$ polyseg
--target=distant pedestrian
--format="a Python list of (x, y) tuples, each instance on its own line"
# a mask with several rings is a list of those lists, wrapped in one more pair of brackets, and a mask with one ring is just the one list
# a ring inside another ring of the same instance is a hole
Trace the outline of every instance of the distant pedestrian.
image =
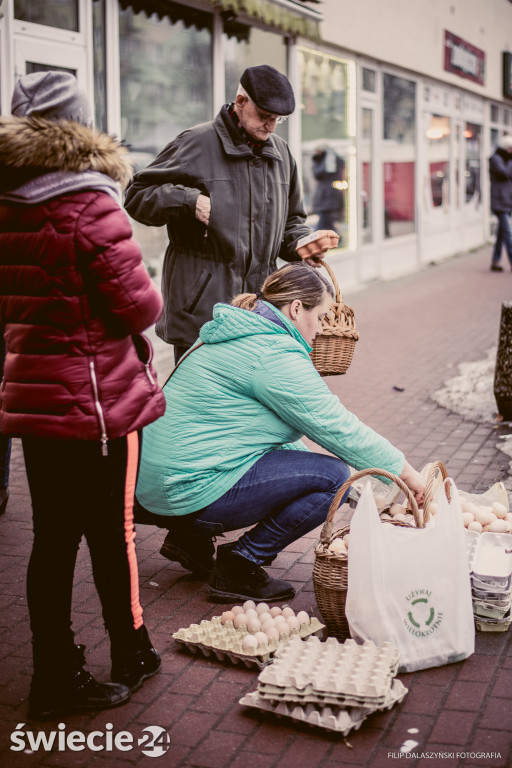
[[(138, 431), (164, 413), (165, 402), (151, 365), (151, 344), (140, 333), (159, 318), (163, 300), (149, 278), (120, 200), (120, 187), (131, 175), (124, 151), (112, 137), (93, 131), (89, 102), (69, 73), (48, 71), (22, 76), (14, 88), (11, 117), (0, 117), (0, 322), (5, 328), (6, 354), (4, 376), (0, 393), (0, 431), (7, 436), (21, 436), (32, 503), (34, 537), (27, 578), (27, 595), (33, 641), (33, 674), (29, 698), (29, 717), (40, 718), (76, 710), (103, 709), (125, 702), (143, 680), (156, 673), (162, 664), (148, 637), (139, 600), (133, 521), (133, 500), (139, 449)], [(112, 683), (98, 683), (84, 668), (84, 645), (75, 645), (71, 622), (72, 589), (77, 550), (84, 535), (90, 551), (93, 572), (111, 645)]]
[(312, 212), (318, 215), (317, 230), (330, 230), (337, 231), (345, 216), (345, 163), (328, 144), (323, 143), (317, 146), (312, 158), (312, 171), (317, 183), (313, 197)]
[(505, 135), (499, 140), (497, 148), (489, 160), (489, 166), (491, 189), (491, 209), (498, 219), (498, 225), (490, 269), (494, 271), (504, 271), (500, 264), (502, 248), (505, 244), (510, 264), (512, 269), (512, 230), (510, 220), (512, 209), (512, 136)]
[(276, 267), (277, 256), (289, 262), (305, 259), (314, 267), (313, 257), (321, 258), (337, 239), (335, 232), (319, 232), (319, 240), (298, 248), (298, 241), (312, 232), (307, 225), (296, 163), (286, 142), (274, 133), (277, 125), (295, 110), (295, 98), (290, 82), (282, 73), (268, 65), (248, 67), (242, 74), (234, 103), (224, 105), (214, 120), (186, 130), (168, 144), (148, 167), (136, 174), (126, 193), (126, 208), (132, 217), (146, 225), (167, 226), (169, 241), (163, 266), (162, 283), (164, 314), (156, 327), (157, 334), (166, 342), (174, 345), (176, 360), (194, 343), (203, 324), (211, 319), (214, 303), (230, 301), (238, 293), (258, 291), (264, 280)]

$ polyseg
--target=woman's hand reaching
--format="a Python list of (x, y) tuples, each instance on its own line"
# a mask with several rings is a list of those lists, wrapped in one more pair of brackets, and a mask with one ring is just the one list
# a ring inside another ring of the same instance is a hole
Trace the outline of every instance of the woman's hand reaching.
[(421, 505), (424, 499), (425, 483), (425, 478), (406, 461), (400, 477), (412, 492), (418, 504)]

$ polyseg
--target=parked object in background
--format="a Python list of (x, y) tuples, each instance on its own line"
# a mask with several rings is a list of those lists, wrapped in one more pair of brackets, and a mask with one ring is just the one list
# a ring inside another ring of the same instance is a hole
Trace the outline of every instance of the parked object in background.
[(503, 421), (512, 421), (512, 301), (504, 301), (502, 304), (498, 346), (494, 382), (494, 392), (499, 413)]

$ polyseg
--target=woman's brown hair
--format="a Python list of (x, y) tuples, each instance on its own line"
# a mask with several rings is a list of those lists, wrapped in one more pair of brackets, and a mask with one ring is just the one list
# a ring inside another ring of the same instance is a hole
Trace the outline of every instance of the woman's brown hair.
[(312, 309), (322, 303), (326, 293), (330, 294), (334, 300), (334, 289), (328, 280), (315, 268), (301, 262), (289, 264), (274, 272), (267, 277), (259, 293), (251, 293), (239, 294), (231, 301), (232, 305), (249, 311), (255, 308), (258, 300), (262, 299), (279, 309), (297, 299), (301, 301), (305, 309)]

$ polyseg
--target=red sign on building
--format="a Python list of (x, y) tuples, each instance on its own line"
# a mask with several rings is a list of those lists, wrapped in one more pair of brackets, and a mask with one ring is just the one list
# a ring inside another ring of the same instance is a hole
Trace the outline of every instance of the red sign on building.
[(481, 50), (450, 32), (445, 30), (444, 53), (444, 67), (445, 71), (451, 72), (481, 85), (484, 85), (485, 66), (485, 52)]

